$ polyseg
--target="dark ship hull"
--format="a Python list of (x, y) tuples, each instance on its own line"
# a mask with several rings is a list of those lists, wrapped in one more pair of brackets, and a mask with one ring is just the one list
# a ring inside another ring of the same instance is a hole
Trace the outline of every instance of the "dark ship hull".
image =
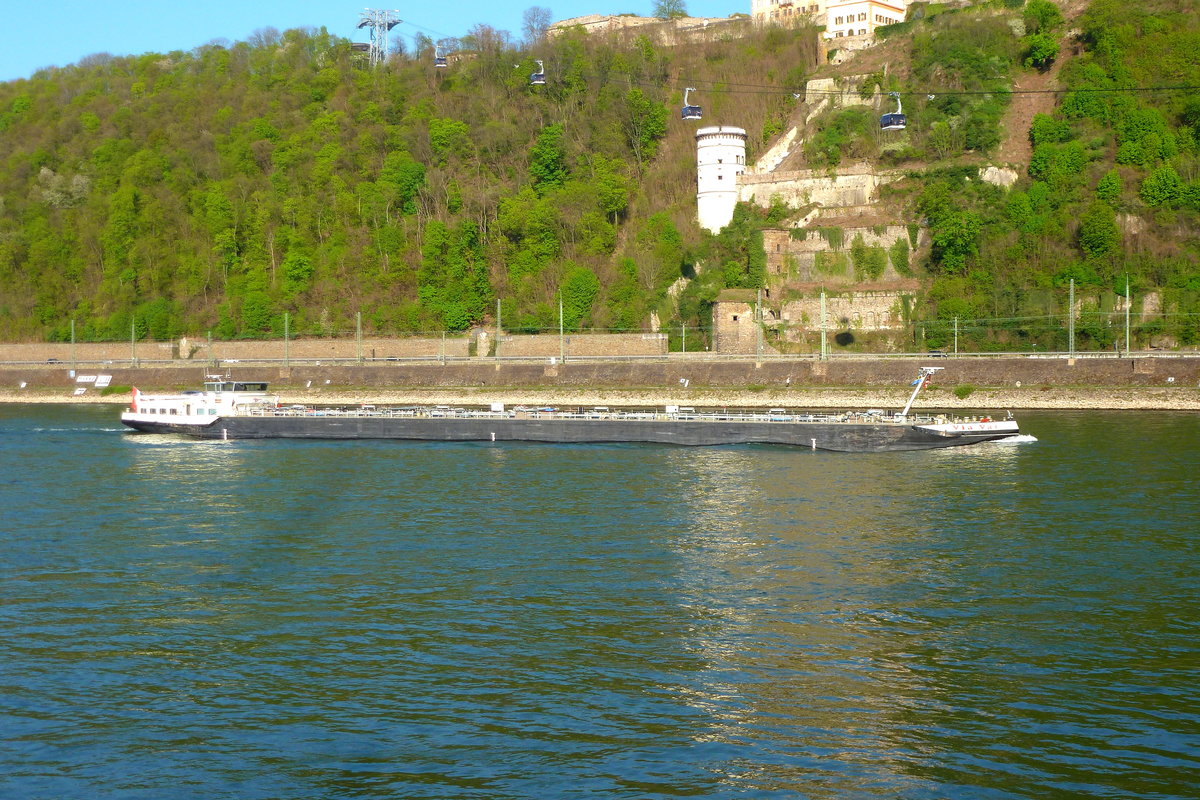
[(325, 414), (310, 412), (296, 415), (220, 417), (204, 425), (124, 419), (126, 425), (142, 432), (182, 434), (203, 439), (316, 439), (337, 440), (382, 439), (436, 441), (513, 441), (555, 443), (609, 443), (624, 442), (703, 446), (755, 443), (797, 446), (809, 449), (848, 452), (874, 452), (940, 449), (1008, 438), (1020, 433), (1013, 422), (969, 426), (977, 430), (948, 431), (920, 425), (891, 422), (847, 421), (766, 421), (671, 419), (462, 417), (419, 417)]

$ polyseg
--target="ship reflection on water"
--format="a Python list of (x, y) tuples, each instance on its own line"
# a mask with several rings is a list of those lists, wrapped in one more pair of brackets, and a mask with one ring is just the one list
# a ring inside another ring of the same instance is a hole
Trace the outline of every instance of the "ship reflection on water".
[(677, 559), (678, 604), (683, 615), (693, 620), (684, 644), (705, 663), (690, 683), (672, 687), (681, 700), (707, 715), (708, 723), (695, 740), (735, 746), (750, 737), (770, 742), (767, 757), (731, 765), (726, 780), (742, 788), (810, 794), (814, 783), (823, 787), (822, 796), (860, 793), (883, 785), (895, 797), (926, 791), (919, 731), (947, 722), (948, 706), (930, 682), (929, 649), (954, 650), (954, 635), (935, 617), (918, 611), (923, 595), (943, 580), (937, 558), (925, 565), (905, 551), (933, 533), (935, 492), (920, 487), (939, 484), (939, 474), (972, 474), (1003, 490), (1023, 456), (1018, 447), (983, 446), (918, 454), (841, 457), (802, 455), (762, 447), (673, 454), (669, 460), (680, 507), (688, 511), (673, 540)]

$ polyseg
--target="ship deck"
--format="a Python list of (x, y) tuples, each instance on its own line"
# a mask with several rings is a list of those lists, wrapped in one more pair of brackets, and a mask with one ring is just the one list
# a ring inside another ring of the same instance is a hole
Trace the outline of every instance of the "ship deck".
[[(306, 417), (496, 420), (528, 419), (533, 420), (563, 420), (660, 421), (772, 423), (868, 424), (921, 425), (960, 421), (944, 415), (912, 414), (906, 416), (880, 411), (852, 411), (835, 414), (796, 412), (783, 409), (757, 410), (687, 410), (673, 411), (651, 410), (613, 410), (603, 407), (567, 409), (544, 407), (517, 407), (499, 410), (438, 406), (379, 407), (371, 406), (337, 408), (293, 405), (281, 407), (263, 406), (239, 406), (235, 417)], [(975, 421), (973, 417), (960, 420)]]

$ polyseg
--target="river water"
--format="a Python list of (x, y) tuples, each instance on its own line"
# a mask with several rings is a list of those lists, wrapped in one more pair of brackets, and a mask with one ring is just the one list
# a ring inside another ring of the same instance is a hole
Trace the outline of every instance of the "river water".
[(1040, 442), (917, 453), (846, 455), (758, 446), (687, 449), (666, 446), (197, 441), (121, 432), (114, 407), (0, 405), (0, 798), (1196, 798), (1200, 792), (1200, 490), (1200, 416), (1187, 413), (1026, 413), (1019, 417)]

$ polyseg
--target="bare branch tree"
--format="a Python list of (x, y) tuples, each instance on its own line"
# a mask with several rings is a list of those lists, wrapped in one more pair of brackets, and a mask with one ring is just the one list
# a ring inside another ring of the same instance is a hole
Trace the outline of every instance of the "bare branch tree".
[(552, 21), (552, 13), (550, 9), (539, 6), (533, 6), (526, 9), (523, 13), (523, 25), (522, 29), (527, 44), (532, 45), (543, 39)]

